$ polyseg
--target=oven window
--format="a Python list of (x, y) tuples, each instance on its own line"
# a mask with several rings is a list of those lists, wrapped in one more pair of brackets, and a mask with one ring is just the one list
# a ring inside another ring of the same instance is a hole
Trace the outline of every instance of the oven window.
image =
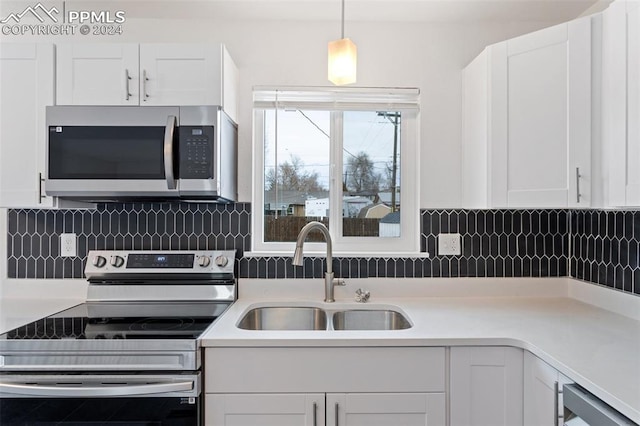
[(198, 398), (185, 398), (176, 397), (172, 398), (0, 398), (0, 426), (78, 426), (97, 425), (106, 426), (110, 425), (145, 426), (192, 426), (200, 424), (200, 406)]
[(49, 131), (49, 179), (164, 179), (164, 127), (119, 127), (97, 126), (50, 126)]

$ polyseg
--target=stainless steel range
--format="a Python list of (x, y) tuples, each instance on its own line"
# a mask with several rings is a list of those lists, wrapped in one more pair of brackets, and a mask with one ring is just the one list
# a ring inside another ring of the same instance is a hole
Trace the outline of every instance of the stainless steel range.
[(84, 273), (89, 281), (87, 302), (0, 335), (0, 425), (79, 425), (94, 424), (192, 426), (202, 423), (202, 351), (198, 338), (235, 300), (236, 290), (234, 271), (235, 251), (90, 251)]

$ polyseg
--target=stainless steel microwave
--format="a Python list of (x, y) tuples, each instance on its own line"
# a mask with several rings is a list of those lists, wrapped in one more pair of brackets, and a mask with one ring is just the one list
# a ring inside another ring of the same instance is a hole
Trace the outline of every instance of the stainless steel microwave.
[(160, 199), (179, 199), (235, 201), (237, 191), (237, 126), (218, 106), (150, 106), (146, 107), (124, 106), (53, 106), (46, 109), (47, 135), (47, 155), (45, 189), (47, 195), (91, 201), (108, 200)]

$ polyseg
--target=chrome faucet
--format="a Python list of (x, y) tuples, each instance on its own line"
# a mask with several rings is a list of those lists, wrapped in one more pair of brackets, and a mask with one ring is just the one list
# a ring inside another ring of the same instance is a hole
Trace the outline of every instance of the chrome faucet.
[(324, 224), (316, 221), (313, 221), (304, 226), (300, 231), (297, 238), (292, 264), (296, 266), (303, 266), (303, 246), (306, 238), (309, 233), (314, 230), (319, 230), (325, 238), (327, 251), (326, 252), (325, 294), (325, 302), (334, 302), (334, 285), (345, 286), (345, 280), (334, 278), (334, 274), (332, 270), (332, 244), (331, 237), (327, 228)]

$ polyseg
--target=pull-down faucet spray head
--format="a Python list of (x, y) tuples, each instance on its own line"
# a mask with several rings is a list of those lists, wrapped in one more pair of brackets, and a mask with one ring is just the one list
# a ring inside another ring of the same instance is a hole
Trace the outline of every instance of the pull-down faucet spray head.
[(344, 280), (334, 279), (334, 275), (332, 269), (332, 243), (330, 233), (325, 225), (317, 221), (313, 221), (304, 226), (300, 231), (297, 238), (295, 251), (294, 252), (292, 263), (295, 266), (303, 266), (303, 245), (309, 233), (314, 230), (319, 230), (323, 235), (326, 242), (326, 262), (325, 285), (325, 302), (334, 302), (334, 285), (345, 285)]

